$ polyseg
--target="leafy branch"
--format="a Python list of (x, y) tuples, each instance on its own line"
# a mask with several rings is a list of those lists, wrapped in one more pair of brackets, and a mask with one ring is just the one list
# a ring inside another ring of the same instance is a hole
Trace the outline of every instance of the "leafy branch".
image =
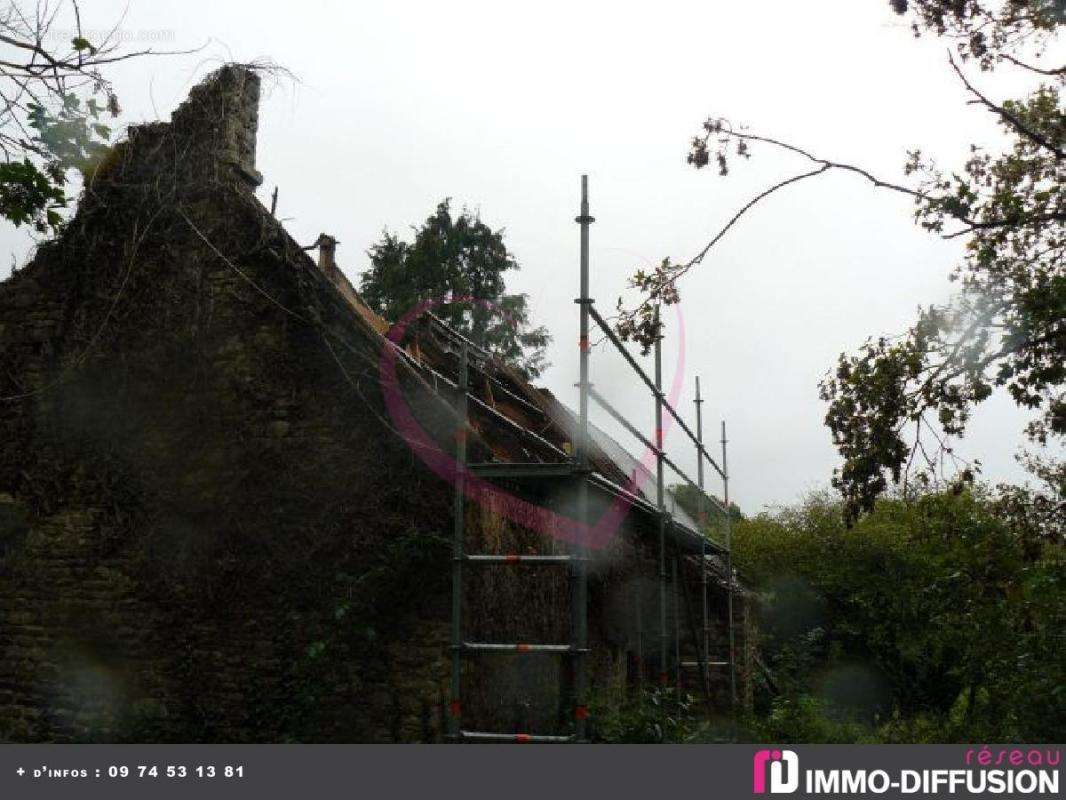
[[(148, 56), (169, 55), (192, 51), (157, 51), (150, 48), (120, 53), (119, 30), (121, 19), (99, 41), (91, 42), (83, 30), (79, 4), (39, 0), (29, 12), (13, 0), (0, 13), (0, 43), (8, 49), (0, 62), (0, 214), (17, 226), (30, 225), (40, 233), (60, 227), (63, 209), (70, 203), (66, 193), (67, 175), (72, 170), (85, 174), (106, 154), (112, 130), (107, 120), (119, 117), (119, 101), (105, 69), (122, 61)], [(62, 38), (56, 28), (61, 12), (69, 11), (73, 16), (72, 35), (65, 49), (54, 49), (48, 41)]]
[[(913, 199), (915, 222), (941, 239), (967, 238), (964, 260), (949, 275), (960, 287), (957, 298), (944, 306), (919, 309), (918, 321), (904, 336), (869, 339), (855, 356), (840, 355), (836, 369), (819, 384), (822, 398), (830, 405), (825, 421), (845, 462), (833, 480), (844, 495), (850, 518), (869, 509), (887, 486), (887, 475), (899, 483), (921, 454), (928, 463), (961, 462), (953, 453), (949, 437), (963, 435), (972, 407), (988, 398), (995, 387), (1004, 387), (1019, 406), (1042, 411), (1025, 433), (1039, 444), (1066, 433), (1066, 283), (1066, 196), (1063, 189), (1066, 118), (1059, 91), (1066, 69), (1035, 67), (1007, 52), (1028, 44), (1044, 47), (1065, 19), (1042, 0), (1005, 0), (1000, 4), (972, 0), (891, 2), (897, 13), (913, 12), (915, 33), (927, 31), (956, 40), (956, 54), (949, 52), (948, 63), (974, 102), (994, 113), (1009, 142), (1003, 152), (993, 154), (972, 144), (962, 169), (946, 175), (917, 149), (910, 152), (902, 173), (919, 178), (913, 185), (887, 180), (858, 165), (825, 158), (795, 144), (739, 128), (722, 117), (710, 117), (690, 144), (688, 163), (698, 170), (715, 163), (719, 176), (728, 176), (733, 158), (749, 159), (754, 145), (767, 146), (805, 160), (815, 167), (772, 184), (742, 206), (693, 258), (677, 263), (666, 257), (652, 271), (637, 270), (628, 283), (641, 294), (637, 303), (627, 308), (619, 298), (615, 324), (620, 336), (649, 349), (660, 335), (658, 305), (680, 302), (677, 281), (702, 262), (738, 221), (771, 195), (805, 180), (834, 171), (856, 174), (873, 187), (903, 194)], [(1042, 83), (1023, 99), (995, 102), (982, 93), (962, 71), (958, 60), (975, 59), (984, 71), (1009, 62), (1035, 75), (1055, 78), (1053, 84)], [(923, 431), (933, 431), (937, 446), (931, 454), (920, 439)], [(909, 445), (903, 440), (907, 427), (914, 427), (915, 437)]]

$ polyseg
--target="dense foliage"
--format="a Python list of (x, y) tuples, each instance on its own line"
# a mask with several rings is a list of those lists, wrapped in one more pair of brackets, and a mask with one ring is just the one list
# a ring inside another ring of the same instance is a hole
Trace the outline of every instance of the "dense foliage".
[(707, 724), (700, 715), (700, 703), (691, 695), (683, 692), (679, 694), (671, 687), (653, 687), (642, 692), (624, 692), (618, 689), (609, 689), (593, 695), (591, 706), (591, 720), (590, 733), (592, 741), (599, 743), (634, 744), (683, 742), (697, 737), (706, 738)]
[(992, 493), (982, 490), (927, 495), (912, 503), (886, 499), (850, 529), (844, 525), (841, 503), (817, 496), (798, 508), (741, 522), (734, 530), (735, 562), (761, 597), (762, 652), (777, 691), (764, 693), (752, 725), (752, 736), (787, 741), (876, 739), (894, 741), (947, 740), (1060, 741), (1066, 732), (1066, 652), (1061, 643), (1066, 626), (1066, 576), (1061, 516), (1045, 525), (1026, 512), (1032, 493), (1012, 488)]
[(736, 565), (758, 601), (760, 663), (753, 708), (732, 721), (708, 716), (698, 699), (657, 690), (621, 697), (606, 695), (597, 702), (596, 736), (613, 742), (716, 741), (732, 740), (789, 743), (1025, 741), (1061, 741), (1066, 732), (1066, 652), (1061, 643), (1066, 624), (1066, 554), (1061, 514), (1048, 515), (1047, 497), (1015, 486), (930, 494), (913, 501), (883, 499), (853, 527), (845, 526), (842, 503), (828, 494), (814, 495), (798, 507), (736, 521), (733, 539)]
[(457, 218), (452, 215), (449, 200), (445, 199), (415, 233), (414, 242), (408, 242), (389, 232), (369, 250), (372, 267), (361, 276), (360, 292), (370, 307), (391, 321), (396, 321), (425, 301), (440, 302), (432, 310), (462, 333), (533, 378), (546, 368), (545, 351), (550, 338), (546, 328), (531, 326), (526, 294), (506, 294), (505, 273), (519, 270), (519, 265), (504, 243), (502, 231), (494, 231), (479, 218), (464, 210)]

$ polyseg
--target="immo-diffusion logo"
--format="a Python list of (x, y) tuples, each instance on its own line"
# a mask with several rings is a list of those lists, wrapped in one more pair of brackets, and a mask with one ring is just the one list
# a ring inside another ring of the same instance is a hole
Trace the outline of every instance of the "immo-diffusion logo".
[(1061, 754), (1058, 748), (1014, 747), (999, 748), (998, 753), (985, 744), (979, 751), (967, 750), (962, 765), (912, 768), (890, 762), (898, 758), (906, 762), (906, 756), (893, 751), (883, 755), (885, 767), (876, 769), (808, 766), (801, 770), (798, 755), (792, 750), (763, 749), (753, 753), (753, 794), (789, 794), (802, 791), (803, 796), (887, 794), (891, 796), (922, 795), (1040, 795), (1059, 796), (1059, 767)]
[[(769, 791), (773, 793), (790, 793), (796, 791), (799, 785), (799, 762), (797, 754), (790, 750), (760, 750), (755, 753), (753, 759), (753, 792), (757, 794), (766, 793), (766, 776), (769, 771)], [(766, 767), (769, 761), (769, 770)]]

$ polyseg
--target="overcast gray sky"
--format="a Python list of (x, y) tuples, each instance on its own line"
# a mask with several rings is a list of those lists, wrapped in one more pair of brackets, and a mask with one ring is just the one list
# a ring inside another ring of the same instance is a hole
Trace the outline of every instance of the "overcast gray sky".
[[(805, 164), (760, 147), (726, 179), (685, 166), (687, 142), (708, 114), (723, 115), (836, 160), (852, 161), (896, 180), (908, 148), (916, 146), (950, 164), (962, 155), (962, 141), (997, 142), (991, 117), (970, 105), (946, 65), (943, 42), (916, 41), (885, 0), (611, 3), (396, 2), (133, 2), (121, 26), (129, 47), (203, 48), (198, 54), (125, 63), (113, 72), (127, 123), (166, 118), (191, 85), (223, 60), (273, 59), (298, 77), (269, 87), (262, 101), (259, 141), (260, 197), (279, 186), (279, 214), (298, 241), (310, 243), (322, 230), (341, 239), (338, 260), (353, 282), (367, 265), (366, 249), (386, 227), (397, 232), (423, 220), (446, 195), (500, 229), (523, 267), (509, 288), (529, 293), (533, 315), (555, 335), (544, 383), (566, 402), (576, 397), (578, 228), (575, 224), (580, 174), (589, 173), (593, 216), (591, 254), (593, 295), (609, 310), (637, 265), (691, 257), (750, 196)], [(746, 511), (797, 501), (807, 490), (825, 486), (836, 461), (816, 384), (841, 350), (854, 350), (867, 336), (902, 332), (913, 319), (915, 306), (948, 298), (947, 274), (962, 248), (931, 237), (913, 225), (909, 200), (846, 176), (829, 175), (777, 194), (744, 219), (681, 285), (686, 333), (682, 409), (691, 414), (693, 377), (702, 376), (709, 425), (728, 419), (733, 495)], [(983, 460), (987, 479), (1022, 479), (1014, 460), (1026, 417), (999, 395), (978, 409), (959, 453)], [(650, 430), (652, 402), (620, 360), (601, 346), (592, 357), (593, 381), (635, 421)], [(91, 29), (113, 25), (126, 3), (95, 0), (82, 4), (83, 23)], [(0, 229), (0, 249), (23, 261), (31, 246), (24, 234)], [(678, 361), (677, 326), (671, 314), (666, 346), (667, 383)], [(694, 475), (694, 459), (677, 430), (667, 440), (678, 461)], [(999, 77), (983, 83), (1003, 96), (1012, 87)]]

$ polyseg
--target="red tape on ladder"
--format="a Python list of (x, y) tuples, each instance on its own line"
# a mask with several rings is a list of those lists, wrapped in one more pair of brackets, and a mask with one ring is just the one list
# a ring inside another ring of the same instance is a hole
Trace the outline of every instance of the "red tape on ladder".
[(515, 735), (515, 743), (529, 743), (531, 740), (531, 735), (527, 734), (520, 733)]

